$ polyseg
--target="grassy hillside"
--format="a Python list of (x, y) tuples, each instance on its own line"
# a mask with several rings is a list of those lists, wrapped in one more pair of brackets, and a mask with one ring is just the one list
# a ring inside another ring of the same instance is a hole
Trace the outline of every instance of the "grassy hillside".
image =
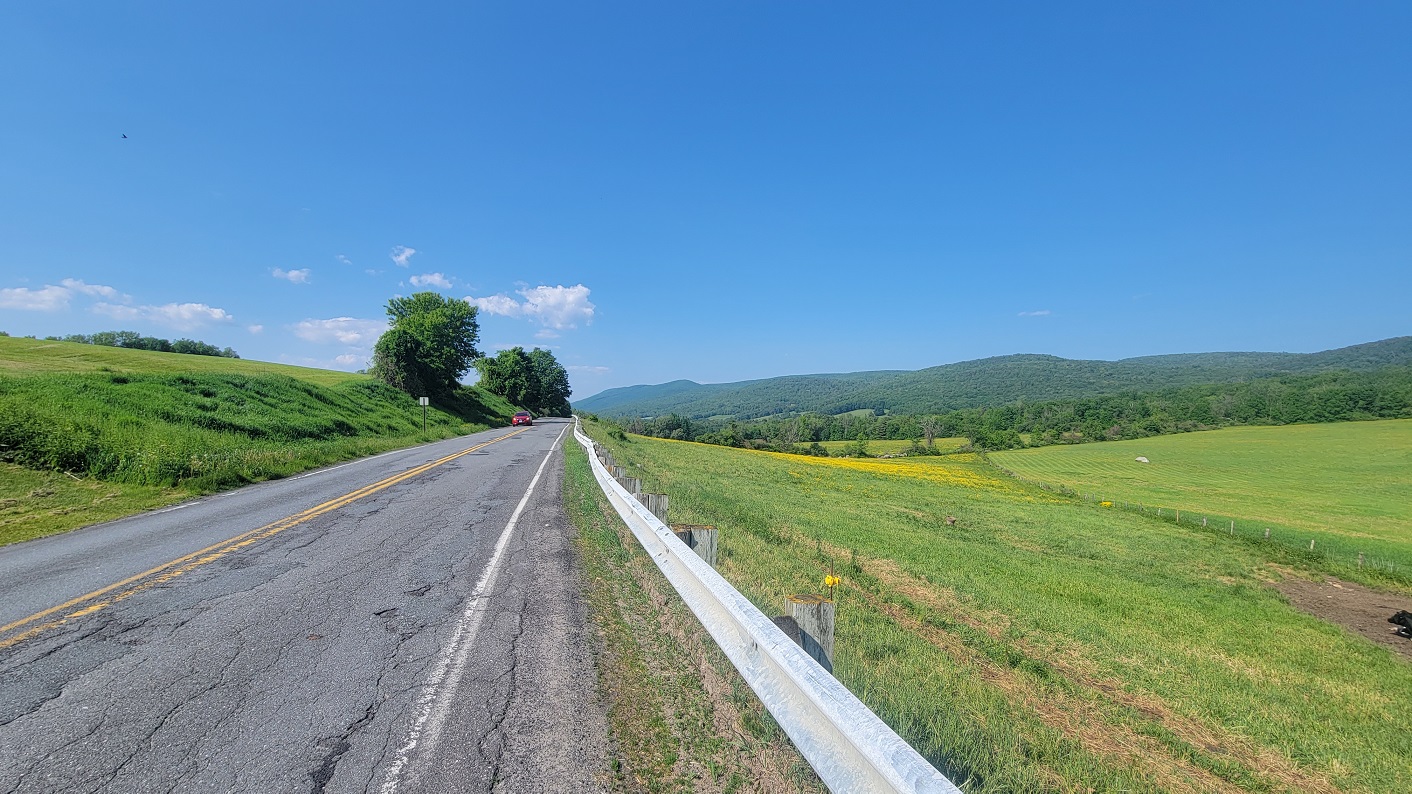
[(37, 374), (106, 372), (122, 374), (194, 374), (205, 373), (238, 374), (249, 376), (282, 375), (320, 386), (331, 386), (365, 379), (365, 376), (345, 372), (239, 359), (146, 351), (84, 344), (9, 337), (0, 337), (0, 376), (25, 376)]
[[(508, 423), (514, 408), (498, 397), (470, 389), (428, 411), (426, 432), (416, 400), (367, 376), (221, 358), (107, 348), (79, 344), (0, 338), (0, 461), (9, 480), (21, 470), (64, 474), (28, 489), (22, 485), (0, 506), (0, 543), (79, 526), (109, 515), (117, 502), (147, 505), (244, 483), (281, 476), (338, 461)], [(91, 512), (103, 504), (106, 512)]]
[(722, 534), (721, 573), (768, 614), (780, 614), (790, 593), (817, 592), (831, 565), (844, 579), (837, 591), (836, 675), (890, 725), (969, 792), (1054, 791), (1412, 791), (1412, 665), (1381, 646), (1295, 610), (1268, 584), (1302, 561), (1202, 530), (1175, 526), (1065, 497), (1010, 478), (972, 455), (880, 461), (811, 458), (596, 433), (647, 489), (670, 494), (673, 521), (718, 525)]
[[(1194, 520), (1200, 513), (1237, 519), (1242, 533), (1254, 536), (1270, 526), (1273, 538), (1303, 545), (1317, 538), (1316, 548), (1343, 549), (1343, 556), (1353, 560), (1361, 550), (1371, 558), (1396, 561), (1412, 574), (1412, 419), (1328, 424), (1233, 428), (1127, 441), (991, 453), (992, 461), (1026, 478), (1070, 488), (1098, 498), (1187, 511)], [(1136, 462), (1138, 456), (1146, 457), (1151, 463)]]
[(729, 415), (741, 419), (804, 411), (832, 414), (862, 408), (883, 408), (894, 413), (920, 414), (1011, 403), (1087, 397), (1130, 391), (1147, 391), (1210, 383), (1225, 383), (1283, 374), (1304, 374), (1337, 370), (1368, 371), (1391, 365), (1412, 366), (1412, 337), (1397, 338), (1311, 354), (1265, 353), (1211, 353), (1152, 356), (1113, 361), (1069, 360), (1052, 356), (1024, 354), (969, 361), (910, 372), (888, 371), (782, 377), (738, 383), (701, 385), (682, 380), (664, 386), (619, 388), (576, 402), (578, 410), (614, 416), (655, 416), (676, 412), (693, 419)]

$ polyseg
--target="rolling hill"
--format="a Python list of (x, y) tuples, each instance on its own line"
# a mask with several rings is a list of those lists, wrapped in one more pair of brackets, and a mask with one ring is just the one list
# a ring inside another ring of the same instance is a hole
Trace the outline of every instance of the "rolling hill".
[(1335, 370), (1368, 371), (1391, 365), (1412, 365), (1412, 335), (1314, 353), (1224, 352), (1145, 356), (1114, 361), (1072, 360), (1049, 355), (1019, 354), (955, 363), (914, 371), (877, 371), (835, 374), (795, 375), (733, 383), (699, 384), (684, 379), (664, 384), (614, 388), (575, 402), (575, 409), (611, 416), (654, 416), (675, 413), (695, 419), (723, 416), (745, 419), (799, 412), (838, 413), (862, 408), (909, 414), (932, 413), (1017, 402), (1090, 397), (1130, 390), (1151, 390), (1201, 384), (1234, 382), (1285, 374), (1309, 374)]

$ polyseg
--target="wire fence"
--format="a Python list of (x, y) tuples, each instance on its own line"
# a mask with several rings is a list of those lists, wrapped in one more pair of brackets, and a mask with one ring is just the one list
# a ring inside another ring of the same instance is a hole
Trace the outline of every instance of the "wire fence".
[(1137, 514), (1149, 519), (1216, 534), (1343, 574), (1370, 574), (1412, 585), (1412, 559), (1404, 555), (1389, 554), (1386, 549), (1375, 549), (1361, 539), (1333, 532), (1295, 528), (1271, 522), (1257, 521), (1185, 508), (1177, 508), (1122, 500), (1102, 493), (1086, 492), (1029, 478), (997, 465), (999, 469), (1011, 477), (1050, 492), (1072, 497), (1101, 508)]

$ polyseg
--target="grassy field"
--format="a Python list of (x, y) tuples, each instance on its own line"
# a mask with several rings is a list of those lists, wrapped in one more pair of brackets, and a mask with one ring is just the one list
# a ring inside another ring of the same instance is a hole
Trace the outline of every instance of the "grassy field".
[(214, 357), (160, 353), (0, 337), (0, 464), (0, 494), (0, 544), (40, 536), (235, 485), (287, 475), (336, 462), (507, 423), (514, 408), (500, 398), (470, 388), (428, 410), (426, 430), (415, 399), (369, 377)]
[(1260, 549), (1219, 535), (1100, 507), (1014, 480), (973, 455), (882, 460), (808, 458), (634, 437), (625, 442), (594, 432), (648, 489), (671, 495), (673, 521), (714, 524), (722, 529), (721, 572), (768, 614), (780, 614), (790, 593), (817, 592), (831, 565), (839, 574), (836, 674), (889, 724), (969, 792), (1054, 791), (1412, 791), (1412, 666), (1386, 649), (1292, 608), (1270, 585), (1282, 572)]
[[(1237, 522), (1237, 530), (1253, 537), (1270, 526), (1272, 538), (1306, 547), (1311, 538), (1347, 563), (1363, 551), (1369, 559), (1388, 560), (1412, 573), (1412, 419), (1269, 427), (1244, 427), (1133, 440), (990, 453), (991, 460), (1027, 479), (1067, 487), (1096, 498), (1165, 508), (1168, 515), (1177, 508), (1192, 515), (1208, 514)], [(1151, 463), (1136, 462), (1138, 456), (1147, 457)]]
[[(905, 452), (910, 449), (913, 442), (909, 440), (888, 440), (869, 440), (865, 442), (868, 454), (876, 456), (885, 454)], [(969, 443), (969, 440), (963, 437), (939, 438), (934, 439), (935, 448), (943, 452), (950, 452), (958, 450)], [(851, 441), (825, 441), (819, 443), (832, 455), (836, 455), (855, 446), (857, 442)]]
[(103, 372), (150, 375), (165, 374), (199, 374), (203, 373), (238, 374), (249, 376), (282, 375), (320, 386), (333, 386), (365, 379), (365, 376), (345, 372), (239, 359), (124, 349), (104, 346), (0, 336), (0, 375), (23, 376), (39, 373), (94, 373)]

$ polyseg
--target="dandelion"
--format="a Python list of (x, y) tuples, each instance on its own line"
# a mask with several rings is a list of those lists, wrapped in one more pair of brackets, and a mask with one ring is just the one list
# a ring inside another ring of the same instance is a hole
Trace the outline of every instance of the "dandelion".
[(1111, 501), (1103, 501), (1098, 504), (1102, 507), (1108, 508), (1112, 508), (1115, 504)]
[(833, 602), (833, 589), (841, 582), (841, 578), (835, 575), (832, 572), (824, 577), (824, 584), (828, 589), (828, 600)]

